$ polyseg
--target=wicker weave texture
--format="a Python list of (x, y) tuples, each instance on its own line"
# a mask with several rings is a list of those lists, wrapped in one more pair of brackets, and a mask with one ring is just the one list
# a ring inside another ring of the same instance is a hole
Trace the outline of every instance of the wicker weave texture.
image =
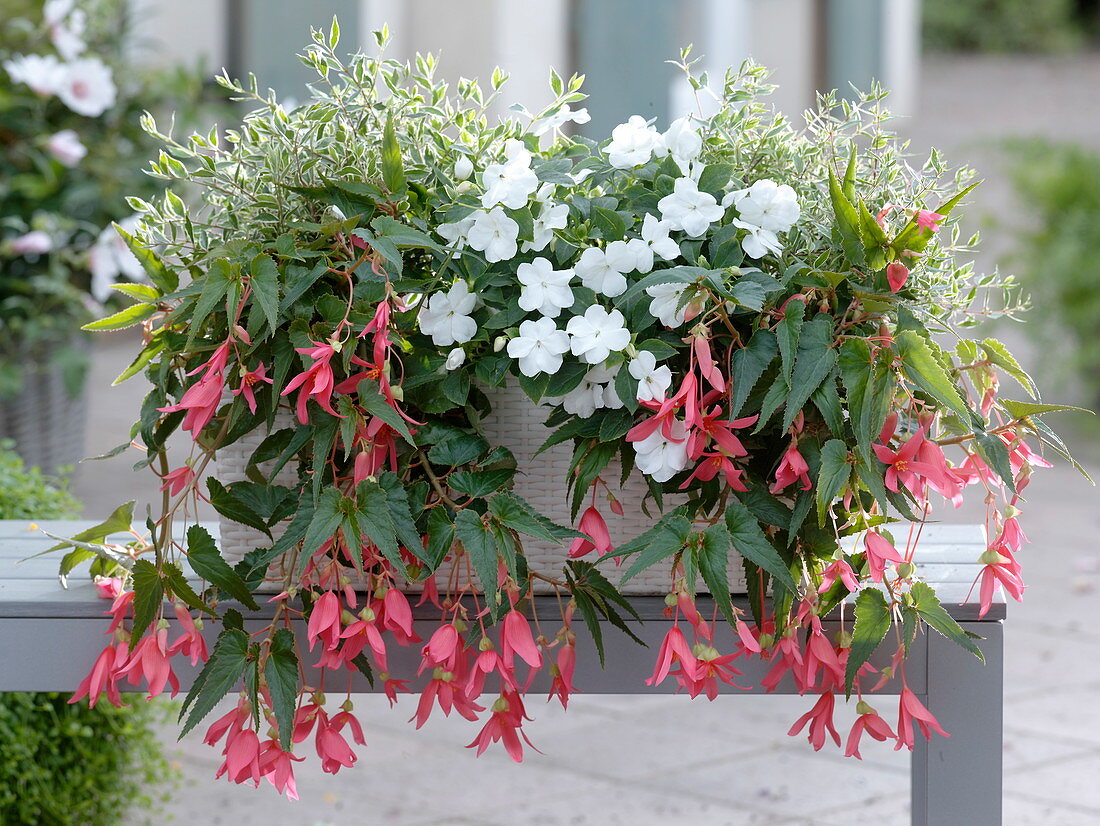
[[(520, 470), (515, 479), (515, 493), (553, 521), (562, 525), (572, 525), (565, 485), (572, 456), (571, 443), (559, 444), (535, 456), (549, 433), (544, 423), (550, 407), (534, 405), (516, 385), (490, 392), (493, 411), (482, 423), (489, 442), (512, 450)], [(625, 517), (616, 517), (603, 499), (598, 498), (614, 544), (619, 545), (651, 528), (657, 517), (646, 516), (641, 508), (648, 488), (641, 474), (635, 470), (620, 488), (621, 470), (617, 460), (611, 463), (603, 476), (623, 506)], [(244, 479), (249, 458), (267, 434), (259, 429), (217, 452), (217, 476), (224, 485)], [(223, 556), (233, 565), (256, 547), (269, 547), (272, 541), (259, 531), (221, 517), (221, 543)], [(567, 551), (565, 547), (524, 537), (524, 550), (530, 569), (546, 576), (560, 578)], [(657, 565), (628, 581), (623, 592), (630, 594), (667, 594), (672, 582), (668, 565)], [(745, 584), (740, 555), (731, 552), (728, 574), (732, 592), (744, 592)], [(449, 581), (465, 583), (469, 576), (466, 564), (456, 575), (449, 560), (441, 566), (436, 576), (441, 588)], [(295, 485), (297, 472), (289, 465), (280, 470), (276, 484)], [(625, 568), (601, 566), (608, 579), (617, 584)], [(275, 421), (275, 430), (294, 425), (290, 415), (282, 411)], [(553, 590), (551, 585), (536, 581), (534, 591), (544, 593)], [(277, 539), (285, 526), (276, 526), (272, 533)], [(415, 584), (408, 584), (409, 590), (419, 590)]]
[(85, 425), (87, 418), (87, 400), (84, 388), (75, 396), (71, 395), (64, 382), (61, 370), (53, 364), (32, 362), (23, 370), (21, 390), (15, 398), (0, 401), (0, 439), (12, 439), (15, 443), (15, 450), (28, 465), (40, 467), (47, 473), (56, 473), (61, 466), (73, 466), (84, 457)]

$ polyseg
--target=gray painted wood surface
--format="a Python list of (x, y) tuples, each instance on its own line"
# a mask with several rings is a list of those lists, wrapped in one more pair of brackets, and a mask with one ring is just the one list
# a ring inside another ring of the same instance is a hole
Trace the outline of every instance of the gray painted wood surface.
[[(1003, 634), (1004, 603), (1000, 596), (987, 616), (979, 622), (976, 592), (969, 593), (980, 568), (976, 560), (986, 544), (981, 530), (973, 526), (931, 525), (925, 528), (920, 547), (918, 570), (936, 588), (945, 607), (968, 630), (980, 636), (986, 665), (934, 632), (918, 637), (907, 665), (908, 685), (953, 736), (926, 743), (918, 736), (912, 762), (912, 823), (916, 826), (991, 826), (1001, 823)], [(55, 575), (60, 555), (35, 556), (54, 542), (24, 521), (0, 521), (0, 691), (72, 690), (86, 674), (105, 642), (107, 601), (97, 598), (92, 584), (78, 572), (64, 589)], [(657, 688), (645, 688), (656, 649), (668, 626), (661, 597), (635, 597), (630, 600), (644, 621), (635, 631), (649, 646), (645, 649), (625, 639), (615, 628), (605, 628), (607, 666), (601, 669), (594, 647), (578, 623), (578, 674), (583, 674), (586, 693), (672, 693), (676, 687), (669, 681)], [(415, 648), (395, 648), (390, 659), (394, 673), (415, 674), (419, 656)], [(754, 660), (737, 662), (750, 693), (763, 693), (756, 687), (771, 663)], [(426, 639), (439, 623), (433, 607), (414, 609), (416, 631)], [(55, 535), (72, 535), (91, 523), (50, 521), (39, 526)], [(259, 612), (244, 612), (250, 630), (260, 630), (273, 610), (265, 604)], [(178, 659), (174, 666), (184, 689), (190, 686), (197, 672)], [(553, 596), (534, 599), (534, 612), (551, 615), (558, 610)], [(372, 691), (360, 674), (349, 676), (352, 692)], [(306, 647), (304, 623), (295, 624), (303, 652)], [(777, 693), (794, 693), (789, 677), (780, 684)], [(824, 623), (830, 636), (840, 625), (834, 618)], [(540, 677), (531, 690), (545, 692), (548, 683)], [(871, 662), (879, 667), (888, 664), (888, 657), (879, 655)], [(709, 598), (700, 598), (700, 610), (709, 610)], [(882, 693), (898, 690), (892, 682)]]

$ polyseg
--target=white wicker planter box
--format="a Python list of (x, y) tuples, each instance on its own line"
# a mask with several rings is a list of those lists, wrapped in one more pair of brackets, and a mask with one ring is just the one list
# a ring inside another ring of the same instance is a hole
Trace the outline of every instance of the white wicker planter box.
[[(544, 423), (549, 407), (535, 407), (517, 386), (491, 392), (493, 411), (482, 422), (489, 443), (507, 448), (515, 454), (519, 469), (515, 481), (514, 491), (540, 512), (560, 525), (572, 525), (566, 488), (567, 473), (572, 456), (572, 443), (559, 444), (534, 457), (549, 433)], [(657, 519), (644, 516), (641, 505), (648, 489), (643, 477), (636, 470), (619, 489), (620, 467), (615, 459), (603, 475), (622, 503), (625, 517), (618, 517), (605, 507), (601, 509), (607, 521), (613, 543), (617, 546), (650, 528)], [(257, 431), (218, 451), (216, 473), (223, 485), (244, 479), (249, 457), (266, 436), (262, 431)], [(232, 564), (257, 547), (269, 547), (271, 541), (262, 532), (220, 517), (222, 555)], [(555, 578), (560, 577), (568, 548), (524, 537), (524, 551), (531, 570)], [(657, 565), (630, 580), (624, 589), (627, 594), (663, 594), (669, 591), (671, 580), (668, 566)], [(731, 552), (728, 574), (732, 592), (744, 593), (745, 579), (740, 556)], [(293, 485), (297, 478), (295, 469), (289, 465), (281, 470), (275, 483)], [(617, 584), (625, 568), (609, 565), (600, 567), (609, 580)], [(436, 574), (441, 587), (451, 575), (451, 561), (445, 561)], [(282, 411), (276, 419), (275, 429), (293, 425), (294, 419)], [(549, 584), (536, 581), (534, 591), (544, 593), (554, 590)], [(276, 539), (282, 534), (282, 526), (277, 525), (272, 532)], [(419, 586), (410, 583), (410, 590), (419, 590)], [(273, 564), (271, 574), (279, 573)]]

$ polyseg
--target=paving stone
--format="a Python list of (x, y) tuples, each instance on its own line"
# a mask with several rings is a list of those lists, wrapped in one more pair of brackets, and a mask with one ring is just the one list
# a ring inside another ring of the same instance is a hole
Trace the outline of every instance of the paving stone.
[(1006, 791), (1038, 802), (1069, 806), (1092, 814), (1096, 822), (1100, 822), (1100, 785), (1096, 782), (1100, 774), (1100, 750), (1083, 757), (1069, 758), (1014, 774), (1006, 780)]

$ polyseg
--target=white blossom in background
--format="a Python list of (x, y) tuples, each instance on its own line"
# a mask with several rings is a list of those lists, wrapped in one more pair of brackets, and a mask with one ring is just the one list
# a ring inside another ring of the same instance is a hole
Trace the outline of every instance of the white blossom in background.
[[(90, 291), (94, 298), (101, 303), (111, 294), (111, 285), (119, 280), (120, 275), (132, 281), (141, 281), (145, 279), (144, 268), (111, 224), (102, 230), (89, 250), (88, 260), (91, 277)], [(129, 234), (135, 232), (140, 222), (140, 216), (132, 215), (118, 222), (119, 226)]]
[(63, 66), (56, 93), (63, 103), (75, 113), (88, 117), (97, 117), (115, 104), (117, 92), (111, 71), (100, 59), (92, 57), (75, 60)]
[(544, 203), (538, 216), (533, 219), (533, 241), (524, 241), (521, 246), (521, 251), (541, 251), (547, 247), (553, 238), (553, 230), (564, 229), (567, 224), (569, 207), (565, 204), (556, 204)]
[(657, 204), (663, 220), (667, 221), (672, 229), (685, 231), (690, 237), (698, 237), (704, 234), (712, 223), (721, 219), (725, 211), (711, 194), (699, 190), (695, 181), (689, 177), (683, 177), (675, 180), (673, 193), (662, 198)]
[(77, 133), (71, 129), (65, 129), (54, 134), (47, 140), (47, 152), (63, 165), (71, 168), (77, 166), (87, 153), (87, 149), (81, 142)]
[(519, 227), (518, 223), (506, 214), (500, 206), (487, 211), (474, 212), (474, 222), (467, 232), (467, 241), (473, 249), (484, 252), (487, 260), (492, 263), (510, 259), (517, 255)]
[(583, 285), (594, 291), (607, 297), (617, 297), (627, 290), (627, 281), (623, 271), (615, 268), (609, 261), (605, 250), (597, 247), (589, 247), (582, 253), (575, 266), (576, 273), (581, 279)]
[(14, 84), (26, 84), (38, 95), (47, 96), (56, 94), (66, 70), (54, 55), (40, 55), (30, 54), (17, 56), (4, 62), (4, 67)]
[(658, 367), (656, 363), (656, 358), (652, 352), (643, 350), (628, 363), (629, 374), (639, 382), (636, 396), (638, 401), (643, 402), (648, 401), (659, 402), (663, 400), (672, 382), (671, 369), (665, 365)]
[(689, 117), (681, 117), (674, 121), (662, 136), (662, 152), (670, 154), (683, 171), (688, 171), (690, 164), (698, 157), (702, 150), (702, 137)]
[(759, 259), (768, 253), (781, 254), (782, 246), (776, 234), (769, 230), (734, 218), (732, 222), (737, 227), (748, 230), (748, 234), (741, 241), (742, 248), (749, 257)]
[(700, 299), (693, 299), (680, 307), (681, 299), (688, 286), (682, 283), (675, 282), (653, 285), (646, 288), (646, 292), (652, 299), (648, 308), (651, 315), (659, 320), (668, 328), (677, 328), (687, 320), (689, 311), (693, 317), (702, 309)]
[(688, 455), (687, 428), (683, 421), (674, 419), (671, 428), (672, 439), (664, 437), (663, 428), (659, 428), (647, 438), (633, 443), (636, 454), (636, 468), (660, 483), (666, 482), (689, 465)]
[(421, 331), (432, 338), (433, 343), (438, 347), (442, 347), (465, 343), (474, 337), (477, 331), (477, 324), (471, 316), (477, 301), (476, 295), (471, 294), (468, 283), (461, 279), (446, 292), (439, 292), (432, 294), (418, 314), (418, 321)]
[(640, 254), (638, 272), (647, 273), (651, 271), (653, 267), (654, 253), (667, 261), (673, 261), (681, 255), (678, 244), (668, 236), (673, 226), (668, 222), (659, 220), (651, 214), (647, 214), (643, 221), (640, 240), (645, 244), (647, 252)]
[(563, 397), (562, 406), (568, 412), (583, 418), (589, 418), (599, 409), (617, 409), (624, 406), (614, 390), (613, 382), (618, 370), (618, 364), (614, 369), (601, 365), (592, 368), (587, 372), (579, 385)]
[(780, 185), (769, 179), (763, 179), (756, 182), (746, 189), (732, 191), (725, 196), (722, 203), (728, 206), (727, 199), (736, 207), (741, 221), (774, 233), (786, 232), (799, 220), (800, 212), (797, 196), (793, 188), (785, 184)]
[(15, 255), (41, 255), (47, 253), (53, 249), (53, 242), (51, 236), (43, 230), (33, 230), (11, 240), (9, 248), (11, 253)]
[(569, 122), (580, 124), (589, 123), (592, 118), (585, 107), (575, 110), (571, 109), (566, 103), (553, 111), (531, 122), (530, 133), (540, 137), (549, 132), (559, 129)]
[(460, 155), (454, 166), (453, 174), (455, 179), (461, 181), (467, 180), (473, 172), (474, 168), (471, 159), (464, 155)]
[(530, 263), (521, 263), (517, 270), (517, 278), (522, 286), (518, 303), (521, 309), (529, 312), (536, 311), (549, 318), (556, 318), (562, 310), (571, 306), (574, 302), (574, 296), (569, 284), (574, 275), (574, 270), (570, 269), (555, 271), (550, 261), (543, 257), (537, 257)]
[(532, 377), (540, 373), (556, 374), (563, 364), (563, 354), (569, 351), (569, 338), (566, 332), (558, 329), (552, 319), (544, 317), (534, 321), (528, 320), (521, 323), (519, 329), (519, 335), (508, 341), (507, 354), (512, 358), (517, 359), (520, 372), (527, 377)]
[(466, 217), (454, 222), (441, 223), (436, 229), (437, 234), (446, 240), (449, 246), (456, 250), (451, 257), (458, 257), (461, 249), (468, 245), (468, 234), (476, 221), (476, 213), (472, 213)]
[(611, 166), (618, 169), (631, 169), (642, 165), (650, 160), (654, 152), (660, 149), (662, 141), (660, 133), (644, 118), (639, 115), (633, 115), (624, 123), (613, 128), (611, 142), (605, 149)]
[(482, 184), (485, 190), (481, 199), (484, 207), (491, 208), (500, 204), (512, 209), (519, 209), (526, 205), (530, 195), (535, 192), (539, 185), (538, 179), (530, 166), (532, 158), (522, 143), (516, 140), (509, 140), (506, 145), (506, 163), (488, 165), (482, 174)]
[(86, 27), (86, 13), (81, 9), (74, 9), (74, 0), (47, 0), (43, 7), (43, 16), (53, 45), (65, 60), (72, 60), (84, 51), (86, 46), (82, 38)]
[(452, 371), (458, 368), (465, 362), (466, 356), (465, 351), (460, 347), (456, 347), (449, 352), (445, 364), (445, 370)]
[(612, 352), (622, 352), (630, 343), (631, 335), (625, 324), (625, 318), (619, 310), (608, 311), (600, 305), (593, 305), (586, 310), (583, 316), (576, 316), (570, 319), (566, 326), (566, 330), (569, 335), (571, 352), (588, 364), (599, 364), (605, 361)]

